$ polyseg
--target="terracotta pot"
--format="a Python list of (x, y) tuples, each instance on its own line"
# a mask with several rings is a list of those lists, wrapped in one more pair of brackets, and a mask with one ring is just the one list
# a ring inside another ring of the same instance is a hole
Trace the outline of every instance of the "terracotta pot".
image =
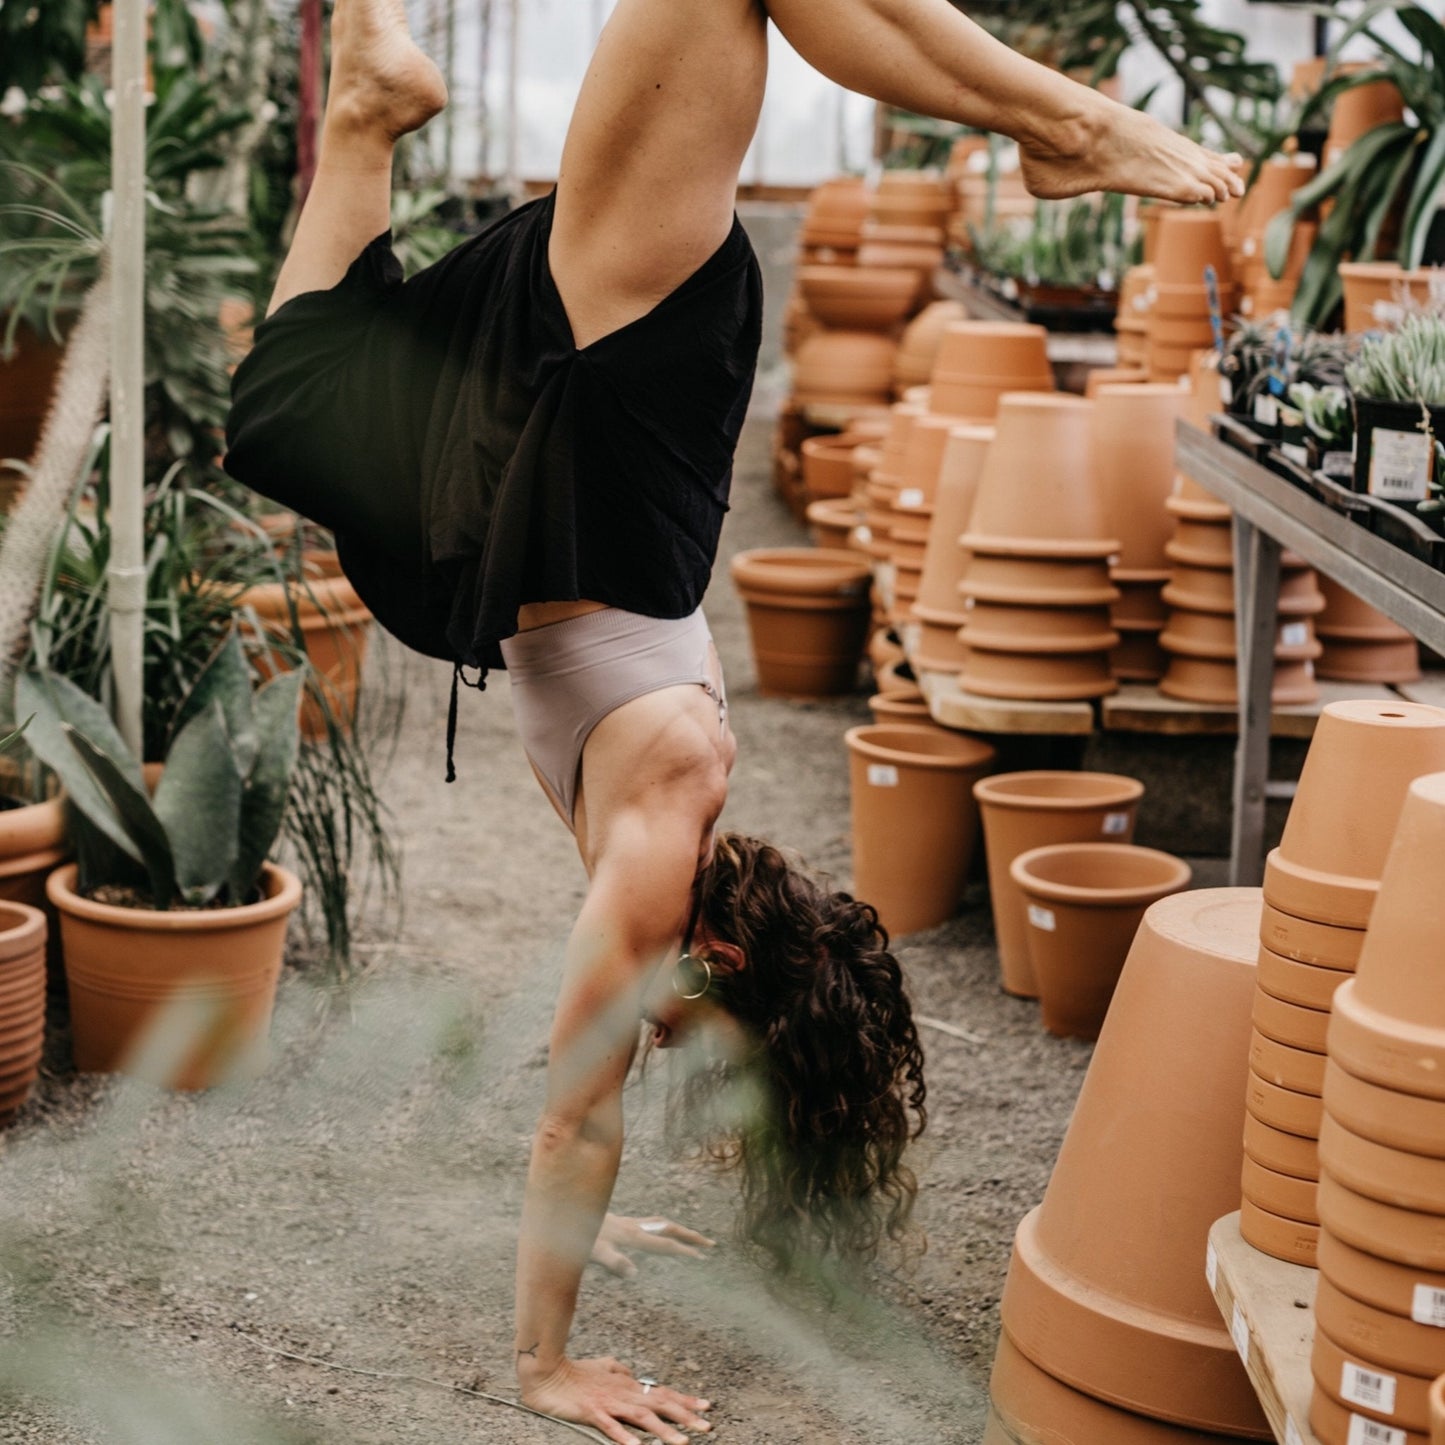
[(857, 896), (874, 905), (890, 934), (906, 934), (941, 923), (953, 914), (962, 895), (978, 832), (978, 811), (973, 800), (973, 786), (994, 762), (995, 749), (977, 739), (937, 728), (898, 725), (852, 728), (845, 736), (850, 755), (854, 890)]
[(1004, 774), (984, 780), (975, 790), (983, 822), (990, 890), (1004, 991), (1023, 997), (1038, 996), (1030, 955), (1031, 930), (1027, 921), (1027, 904), (1012, 875), (1013, 860), (1031, 850), (1057, 844), (1111, 841), (1125, 844), (1132, 840), (1138, 803), (1144, 792), (1143, 784), (1128, 777), (1099, 773), (1036, 771)]
[(1295, 916), (1346, 927), (1361, 928), (1368, 922), (1408, 788), (1417, 777), (1445, 767), (1445, 711), (1419, 704), (1360, 700), (1327, 704), (1318, 722), (1280, 843), (1266, 862), (1265, 894), (1273, 906)]
[(269, 863), (263, 873), (263, 901), (226, 909), (156, 912), (95, 902), (75, 892), (76, 865), (67, 865), (50, 875), (47, 892), (61, 915), (62, 946), (70, 996), (76, 1065), (81, 1072), (127, 1071), (179, 1089), (198, 1089), (262, 1068), (288, 920), (302, 898), (299, 880), (286, 870)]
[(1263, 1209), (1245, 1197), (1240, 1204), (1240, 1228), (1243, 1239), (1261, 1252), (1282, 1260), (1314, 1269), (1320, 1226), (1287, 1218)]
[[(1319, 1390), (1312, 1392), (1308, 1421), (1310, 1429), (1320, 1445), (1374, 1445), (1360, 1431), (1364, 1419), (1352, 1410), (1338, 1404)], [(1420, 1433), (1396, 1429), (1394, 1434), (1389, 1438), (1388, 1445), (1429, 1445), (1428, 1437)]]
[(1110, 667), (1115, 678), (1121, 681), (1153, 682), (1160, 680), (1167, 669), (1169, 658), (1160, 646), (1158, 641), (1161, 628), (1159, 624), (1115, 623), (1122, 641), (1110, 652)]
[(1164, 211), (1160, 216), (1157, 251), (1153, 258), (1156, 286), (1162, 288), (1177, 286), (1203, 286), (1206, 268), (1213, 266), (1222, 289), (1231, 285), (1232, 272), (1220, 217), (1212, 210), (1180, 207)]
[(1160, 644), (1168, 653), (1189, 657), (1233, 661), (1238, 650), (1234, 615), (1194, 611), (1190, 609), (1176, 607), (1171, 613), (1167, 625), (1160, 636)]
[(1312, 180), (1317, 171), (1317, 164), (1311, 155), (1274, 157), (1261, 167), (1242, 203), (1238, 217), (1238, 244), (1236, 250), (1239, 258), (1247, 261), (1262, 257), (1264, 235), (1269, 222), (1280, 212), (1287, 208), (1295, 191)]
[(1023, 1353), (1057, 1379), (1125, 1409), (1195, 1427), (1269, 1440), (1269, 1429), (1200, 1267), (1210, 1226), (1236, 1206), (1242, 1154), (1244, 1056), (1254, 982), (1253, 953), (1260, 903), (1257, 889), (1191, 891), (1163, 899), (1146, 912), (1116, 992), (1043, 1202), (1020, 1224), (1000, 1309), (1004, 1326)]
[(52, 992), (63, 991), (64, 978), (60, 955), (58, 920), (45, 895), (45, 881), (49, 873), (70, 857), (65, 825), (64, 804), (58, 796), (38, 803), (0, 810), (0, 900), (28, 905), (46, 913), (48, 921), (46, 958), (47, 988)]
[(891, 394), (893, 364), (897, 344), (890, 338), (870, 332), (830, 330), (812, 335), (799, 346), (793, 366), (793, 392), (800, 404), (850, 404), (886, 402)]
[(934, 501), (934, 512), (917, 600), (922, 608), (932, 609), (934, 613), (961, 613), (958, 584), (962, 578), (966, 555), (958, 541), (970, 515), (988, 448), (995, 434), (993, 427), (968, 425), (952, 427), (942, 455)]
[(895, 384), (899, 389), (929, 383), (945, 328), (965, 320), (967, 313), (961, 303), (954, 301), (935, 301), (926, 306), (906, 327), (900, 339), (895, 365)]
[[(1081, 700), (1111, 695), (1118, 687), (1110, 669), (1107, 647), (1097, 652), (1058, 653), (990, 651), (972, 644), (965, 631), (965, 642), (970, 651), (958, 679), (964, 690), (979, 696), (1029, 700)], [(1116, 634), (1110, 634), (1110, 648), (1118, 641)]]
[(847, 498), (853, 488), (852, 444), (841, 444), (833, 437), (812, 437), (803, 441), (801, 446), (802, 476), (810, 500)]
[(1112, 610), (1112, 621), (1116, 628), (1123, 624), (1131, 626), (1148, 626), (1158, 631), (1168, 619), (1168, 609), (1162, 597), (1162, 589), (1169, 583), (1172, 574), (1168, 570), (1136, 569), (1121, 569), (1111, 568), (1110, 579), (1119, 592), (1119, 597)]
[(8, 1122), (26, 1102), (35, 1083), (43, 1050), (46, 1001), (46, 945), (48, 926), (44, 911), (21, 902), (0, 901), (0, 984), (7, 990), (6, 1021), (0, 1034), (0, 1126)]
[(1158, 685), (1162, 695), (1182, 700), (1217, 706), (1235, 707), (1238, 698), (1236, 668), (1233, 660), (1223, 661), (1171, 655), (1168, 669)]
[(1323, 1101), (1319, 1096), (1285, 1089), (1258, 1076), (1251, 1069), (1246, 1084), (1246, 1108), (1254, 1117), (1276, 1129), (1309, 1138), (1318, 1138), (1323, 1118)]
[[(15, 355), (7, 362), (0, 363), (0, 458), (29, 461), (39, 440), (64, 355), (64, 347), (36, 332), (26, 323), (17, 330)], [(10, 313), (0, 311), (0, 329), (9, 324)]]
[(1197, 348), (1190, 346), (1169, 346), (1156, 342), (1152, 337), (1147, 340), (1146, 359), (1150, 380), (1154, 382), (1173, 382), (1187, 375)]
[(874, 480), (887, 480), (897, 485), (910, 434), (917, 419), (926, 414), (925, 408), (919, 404), (899, 402), (889, 407), (889, 426), (881, 442), (879, 459), (874, 474)]
[(1322, 637), (1347, 641), (1389, 642), (1412, 641), (1411, 634), (1378, 610), (1328, 577), (1321, 575), (1319, 585), (1326, 604), (1316, 628)]
[(1324, 1228), (1345, 1242), (1372, 1255), (1429, 1271), (1445, 1272), (1445, 1216), (1401, 1209), (1359, 1194), (1334, 1179), (1327, 1168), (1322, 1168), (1318, 1192), (1318, 1208)]
[(923, 698), (922, 690), (912, 669), (906, 659), (901, 658), (874, 671), (879, 692), (890, 694), (900, 694), (916, 698)]
[(1413, 1268), (1360, 1250), (1325, 1230), (1321, 1240), (1319, 1267), (1343, 1294), (1386, 1312), (1424, 1324), (1432, 1324), (1442, 1318), (1441, 1311), (1445, 1306), (1445, 1272)]
[(1365, 1357), (1386, 1368), (1432, 1378), (1445, 1367), (1445, 1334), (1439, 1329), (1397, 1316), (1350, 1298), (1335, 1286), (1327, 1275), (1321, 1275), (1315, 1299), (1315, 1314), (1318, 1328), (1347, 1349), (1357, 1350)]
[(1172, 520), (1164, 509), (1175, 482), (1175, 429), (1184, 398), (1176, 385), (1106, 385), (1094, 392), (1091, 443), (1091, 460), (1095, 483), (1103, 500), (1105, 528), (1120, 539), (1119, 565), (1127, 569), (1158, 570), (1168, 568), (1163, 549), (1172, 529)]
[(1246, 1112), (1243, 1142), (1246, 1157), (1277, 1173), (1313, 1182), (1318, 1181), (1319, 1167), (1317, 1140), (1307, 1137), (1290, 1134), (1267, 1125)]
[(950, 615), (923, 608), (918, 600), (912, 604), (912, 616), (921, 624), (914, 655), (920, 669), (932, 672), (957, 673), (968, 658), (968, 650), (961, 639), (961, 627), (966, 618), (964, 614)]
[[(989, 1387), (993, 1410), (991, 1416), (1001, 1445), (1216, 1445), (1227, 1437), (1168, 1424), (1118, 1408), (1069, 1387), (1032, 1363), (1003, 1331), (1000, 1335)], [(992, 1438), (985, 1432), (984, 1445)]]
[(1383, 78), (1378, 81), (1357, 86), (1336, 96), (1332, 104), (1329, 128), (1322, 162), (1327, 166), (1334, 164), (1355, 141), (1378, 126), (1401, 120), (1404, 113), (1404, 101), (1393, 81)]
[(1119, 385), (1134, 386), (1148, 384), (1148, 374), (1144, 368), (1120, 366), (1118, 367), (1097, 367), (1090, 370), (1086, 379), (1084, 395), (1087, 400), (1097, 400), (1100, 392), (1104, 388)]
[(897, 634), (888, 628), (879, 628), (872, 633), (867, 646), (867, 656), (875, 675), (881, 674), (884, 669), (892, 665), (906, 662), (905, 653)]
[(1433, 1379), (1384, 1369), (1361, 1352), (1345, 1348), (1335, 1343), (1323, 1330), (1316, 1329), (1311, 1357), (1311, 1371), (1317, 1392), (1322, 1392), (1336, 1405), (1366, 1419), (1379, 1421), (1401, 1430), (1423, 1432), (1429, 1429), (1429, 1390)]
[[(1206, 306), (1200, 306), (1197, 314), (1187, 318), (1170, 316), (1160, 311), (1151, 315), (1148, 333), (1150, 344), (1161, 348), (1194, 351), (1205, 348), (1211, 343), (1213, 334)], [(1166, 385), (1177, 391), (1176, 383), (1154, 383), (1156, 385)]]
[(1024, 897), (1029, 928), (1029, 953), (1040, 1000), (1043, 1026), (1050, 1032), (1064, 1037), (1097, 1038), (1129, 950), (1145, 910), (1159, 899), (1188, 887), (1192, 874), (1188, 864), (1168, 854), (1131, 845), (1093, 842), (1045, 846), (1020, 855), (1011, 863), (1011, 879)]
[(1316, 1184), (1314, 1180), (1298, 1178), (1265, 1168), (1246, 1155), (1242, 1162), (1241, 1185), (1243, 1196), (1261, 1209), (1282, 1218), (1317, 1226), (1319, 1222), (1315, 1202)]
[[(1357, 333), (1378, 329), (1398, 307), (1399, 297), (1407, 294), (1419, 303), (1428, 300), (1433, 271), (1428, 268), (1406, 273), (1396, 262), (1346, 262), (1339, 265), (1338, 270), (1344, 289), (1345, 308), (1344, 321), (1346, 331)], [(1383, 315), (1377, 313), (1380, 307), (1388, 308)]]
[(1430, 1424), (1430, 1445), (1445, 1445), (1445, 1372), (1433, 1382), (1429, 1392)]
[(1225, 568), (1194, 567), (1187, 564), (1176, 565), (1173, 571), (1173, 579), (1162, 591), (1162, 600), (1170, 606), (1233, 615), (1235, 610), (1234, 580), (1232, 565)]
[(869, 697), (868, 704), (874, 723), (881, 726), (896, 723), (920, 725), (931, 725), (932, 719), (928, 703), (922, 695), (915, 697), (901, 692), (891, 693), (880, 692)]
[(897, 500), (906, 508), (915, 509), (925, 504), (932, 504), (939, 488), (944, 455), (952, 434), (960, 424), (958, 418), (928, 413), (916, 419), (910, 431), (899, 474), (900, 488)]
[(1044, 606), (1094, 606), (1116, 602), (1120, 594), (1110, 581), (1107, 557), (1063, 558), (1029, 556), (1003, 550), (993, 551), (994, 539), (974, 538), (975, 548), (966, 553), (963, 574), (957, 590), (962, 597), (978, 602)]
[(1397, 641), (1357, 641), (1322, 637), (1323, 649), (1316, 669), (1319, 678), (1370, 685), (1391, 685), (1417, 682), (1421, 676), (1418, 644), (1412, 637)]
[(1025, 653), (1078, 653), (1106, 651), (1118, 643), (1118, 634), (1111, 629), (1109, 607), (1075, 608), (1031, 607), (978, 601), (968, 607), (963, 628), (965, 646), (998, 651)]
[(1118, 540), (1108, 535), (1102, 500), (1090, 468), (1091, 404), (1078, 397), (1052, 393), (1008, 393), (1000, 403), (996, 436), (984, 464), (964, 545), (975, 549), (986, 543), (995, 550), (1010, 547), (1036, 557), (1108, 557), (1118, 552)]
[(917, 273), (910, 268), (891, 269), (877, 266), (800, 266), (795, 274), (802, 298), (809, 311), (827, 327), (844, 330), (887, 332), (900, 323), (910, 310), (917, 292)]
[(1418, 1212), (1445, 1215), (1445, 1159), (1394, 1149), (1351, 1132), (1326, 1110), (1319, 1138), (1321, 1164), (1335, 1178), (1356, 1193), (1396, 1207)]
[(1275, 908), (1266, 901), (1262, 922), (1261, 940), (1269, 949), (1285, 958), (1325, 968), (1354, 972), (1362, 948), (1365, 934), (1363, 929), (1340, 928), (1294, 917)]
[(848, 498), (832, 498), (811, 502), (806, 513), (814, 543), (821, 548), (836, 550), (849, 548), (851, 536), (857, 524), (858, 516), (855, 505)]
[(1445, 1156), (1445, 1101), (1404, 1093), (1356, 1077), (1333, 1061), (1326, 1068), (1324, 1099), (1329, 1113), (1352, 1133), (1392, 1148), (1438, 1159)]
[[(1276, 998), (1262, 988), (1256, 995), (1253, 1013), (1254, 1029), (1266, 1039), (1293, 1050), (1303, 1050), (1323, 1058), (1326, 1048), (1326, 1039), (1330, 1011), (1306, 1007)], [(1269, 1072), (1255, 1064), (1255, 1069), (1261, 1076), (1270, 1077)], [(1303, 1093), (1312, 1091), (1282, 1080), (1289, 1087), (1299, 1087)], [(1319, 1084), (1323, 1087), (1323, 1071)]]
[(967, 376), (981, 379), (996, 377), (1026, 379), (1043, 383), (1042, 389), (1048, 389), (1053, 373), (1047, 354), (1048, 332), (1043, 326), (1008, 322), (967, 321), (947, 326), (940, 341), (935, 362), (935, 374)]
[(1170, 498), (1170, 510), (1176, 513), (1174, 536), (1165, 546), (1166, 555), (1172, 561), (1202, 568), (1229, 569), (1233, 566), (1233, 541), (1232, 524), (1226, 515), (1217, 520), (1178, 515), (1178, 509), (1186, 504)]
[(733, 557), (730, 574), (746, 606), (760, 693), (767, 696), (802, 697), (833, 696), (853, 690), (870, 618), (870, 571), (865, 561), (852, 551), (794, 548), (745, 551)]

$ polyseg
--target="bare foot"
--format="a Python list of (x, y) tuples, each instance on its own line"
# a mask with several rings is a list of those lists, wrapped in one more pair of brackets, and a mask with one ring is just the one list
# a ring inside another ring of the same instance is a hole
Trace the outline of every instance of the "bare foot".
[(337, 0), (332, 22), (332, 61), (327, 120), (382, 133), (391, 141), (422, 127), (447, 104), (447, 90), (440, 71), (410, 38), (404, 0)]
[(1027, 189), (1039, 198), (1058, 199), (1099, 191), (1119, 192), (1189, 204), (1218, 202), (1244, 193), (1242, 157), (1211, 152), (1145, 114), (1090, 92), (1090, 109), (1062, 125), (1055, 139), (1021, 141), (1021, 165)]

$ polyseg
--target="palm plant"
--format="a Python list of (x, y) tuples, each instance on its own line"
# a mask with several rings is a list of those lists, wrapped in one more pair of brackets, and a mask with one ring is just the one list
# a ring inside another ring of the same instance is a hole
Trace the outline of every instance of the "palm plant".
[(44, 5), (0, 4), (0, 95), (14, 87), (29, 93), (56, 79), (78, 75), (86, 57), (86, 27), (95, 16), (101, 0), (45, 0)]

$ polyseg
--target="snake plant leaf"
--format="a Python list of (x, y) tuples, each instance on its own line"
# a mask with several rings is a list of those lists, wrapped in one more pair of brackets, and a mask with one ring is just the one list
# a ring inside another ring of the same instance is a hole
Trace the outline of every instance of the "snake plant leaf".
[(1402, 227), (1400, 250), (1400, 263), (1405, 270), (1417, 269), (1422, 261), (1432, 219), (1445, 193), (1445, 126), (1441, 126), (1432, 135), (1422, 155), (1415, 185)]
[(112, 805), (66, 737), (67, 723), (97, 742), (98, 746), (109, 754), (130, 786), (144, 793), (143, 775), (103, 706), (68, 679), (57, 674), (27, 671), (16, 680), (15, 711), (34, 715), (24, 738), (30, 751), (59, 777), (75, 808), (135, 863), (144, 863), (142, 854), (116, 815)]
[(113, 757), (68, 723), (60, 725), (69, 743), (109, 802), (116, 817), (148, 874), (152, 898), (157, 908), (168, 908), (176, 896), (176, 877), (170, 839), (142, 787), (136, 787)]
[[(1399, 196), (1408, 174), (1415, 162), (1417, 147), (1415, 133), (1407, 129), (1398, 147), (1399, 154), (1391, 168), (1383, 172), (1385, 178), (1372, 202), (1365, 210), (1357, 254), (1358, 260), (1378, 259), (1378, 243), (1383, 227)], [(1377, 166), (1382, 167), (1389, 157), (1389, 150), (1383, 150), (1377, 158)]]
[(208, 661), (180, 705), (173, 723), (168, 748), (193, 718), (218, 703), (222, 710), (240, 774), (245, 777), (250, 771), (256, 757), (257, 735), (253, 714), (251, 675), (237, 629), (233, 627)]
[(231, 873), (231, 897), (237, 904), (247, 901), (255, 890), (261, 871), (281, 830), (292, 776), (299, 750), (299, 710), (304, 674), (298, 670), (279, 674), (257, 692), (254, 705), (259, 744), (255, 762), (245, 783), (241, 804), (238, 855)]
[(1421, 46), (1422, 50), (1430, 56), (1436, 69), (1445, 75), (1445, 26), (1430, 12), (1416, 5), (1401, 6), (1397, 14), (1401, 24)]
[(182, 729), (168, 751), (166, 765), (155, 792), (155, 812), (171, 842), (177, 886), (184, 901), (195, 906), (211, 902), (227, 884), (238, 853), (243, 782), (220, 702), (213, 702)]

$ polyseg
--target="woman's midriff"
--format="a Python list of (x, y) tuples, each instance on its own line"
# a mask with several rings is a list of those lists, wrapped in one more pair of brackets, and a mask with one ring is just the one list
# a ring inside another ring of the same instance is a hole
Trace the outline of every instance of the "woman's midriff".
[(608, 604), (584, 600), (524, 604), (518, 611), (518, 631), (524, 632), (604, 609)]

